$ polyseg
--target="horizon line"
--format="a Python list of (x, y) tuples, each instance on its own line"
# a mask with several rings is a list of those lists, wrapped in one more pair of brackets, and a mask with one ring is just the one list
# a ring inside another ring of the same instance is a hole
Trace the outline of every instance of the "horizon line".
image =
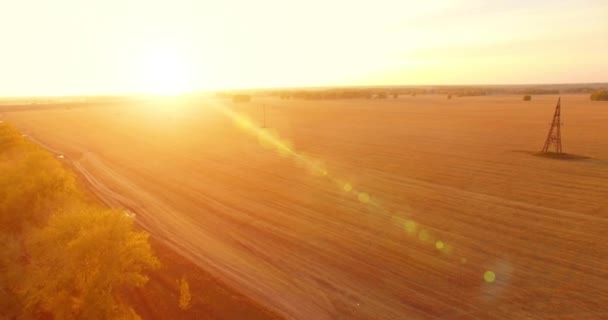
[(50, 98), (87, 97), (127, 96), (176, 96), (209, 93), (215, 93), (227, 91), (260, 91), (283, 90), (329, 89), (333, 88), (338, 89), (361, 88), (359, 89), (370, 88), (399, 88), (442, 87), (456, 87), (460, 86), (473, 87), (497, 87), (520, 86), (545, 86), (570, 85), (574, 86), (579, 85), (608, 85), (608, 80), (607, 81), (581, 82), (536, 83), (534, 82), (524, 83), (505, 83), (483, 84), (473, 83), (451, 84), (411, 84), (363, 85), (313, 85), (291, 86), (280, 86), (242, 87), (207, 89), (203, 89), (171, 93), (131, 92), (117, 92), (72, 94), (26, 95), (0, 95), (0, 99)]

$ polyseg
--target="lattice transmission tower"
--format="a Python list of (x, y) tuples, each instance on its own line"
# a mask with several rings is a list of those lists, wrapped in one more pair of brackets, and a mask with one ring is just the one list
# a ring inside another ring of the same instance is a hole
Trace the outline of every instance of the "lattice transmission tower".
[(552, 146), (555, 146), (555, 151), (558, 155), (562, 153), (561, 128), (562, 123), (561, 122), (561, 96), (558, 100), (554, 115), (552, 123), (542, 150), (543, 153), (548, 153)]

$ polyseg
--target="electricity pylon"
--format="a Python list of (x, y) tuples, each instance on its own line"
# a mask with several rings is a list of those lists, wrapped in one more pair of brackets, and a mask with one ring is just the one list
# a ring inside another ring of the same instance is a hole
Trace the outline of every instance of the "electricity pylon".
[(558, 100), (553, 119), (551, 126), (542, 150), (543, 153), (548, 153), (550, 148), (554, 145), (556, 153), (561, 154), (562, 152), (561, 129), (561, 96)]

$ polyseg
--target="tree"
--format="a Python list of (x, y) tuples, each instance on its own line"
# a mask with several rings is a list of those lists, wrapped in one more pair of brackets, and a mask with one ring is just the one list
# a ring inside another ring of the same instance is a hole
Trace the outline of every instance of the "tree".
[(608, 101), (608, 91), (606, 90), (597, 90), (591, 94), (590, 99), (593, 101)]
[(0, 193), (0, 232), (16, 234), (29, 226), (42, 226), (50, 214), (66, 204), (82, 198), (82, 194), (78, 191), (75, 176), (50, 154), (22, 137), (20, 133), (11, 126), (3, 124), (0, 128)]
[(133, 219), (122, 212), (92, 207), (83, 207), (78, 210), (69, 210), (53, 215), (46, 226), (34, 233), (26, 245), (31, 258), (26, 272), (29, 276), (23, 287), (22, 293), (24, 297), (26, 313), (34, 314), (39, 310), (50, 313), (57, 319), (109, 319), (114, 318), (129, 319), (138, 318), (135, 312), (117, 299), (118, 289), (134, 286), (142, 286), (148, 281), (144, 271), (159, 268), (159, 262), (152, 252), (147, 233), (133, 231)]
[(527, 95), (523, 96), (523, 101), (531, 101), (531, 97), (530, 95)]
[(20, 313), (21, 306), (21, 302), (16, 292), (18, 284), (22, 277), (21, 267), (18, 262), (20, 251), (20, 247), (18, 241), (13, 237), (0, 233), (0, 318), (5, 317), (9, 319), (14, 318)]
[(123, 287), (140, 286), (148, 282), (144, 272), (158, 267), (159, 262), (152, 253), (147, 233), (133, 231), (133, 219), (122, 212), (105, 209), (91, 205), (79, 188), (75, 176), (51, 154), (27, 140), (12, 126), (0, 122), (0, 319), (53, 317), (57, 319), (139, 319), (133, 309), (119, 300), (116, 295)]
[(61, 164), (51, 156), (39, 151), (34, 151), (22, 157), (18, 157), (16, 163), (6, 168), (6, 172), (0, 168), (0, 190), (4, 190), (4, 195), (0, 200), (0, 230), (7, 232), (20, 232), (25, 226), (41, 226), (51, 213), (70, 202), (80, 198), (80, 194), (77, 190), (75, 177), (63, 168)]
[(0, 127), (0, 152), (5, 153), (11, 149), (23, 145), (24, 140), (17, 130), (13, 127), (3, 123)]

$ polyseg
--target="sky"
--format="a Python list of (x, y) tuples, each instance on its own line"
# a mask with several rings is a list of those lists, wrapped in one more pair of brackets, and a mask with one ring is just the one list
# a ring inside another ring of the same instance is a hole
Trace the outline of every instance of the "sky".
[(130, 93), (166, 93), (214, 89), (352, 85), (494, 84), (608, 82), (608, 0), (506, 1), (467, 0), (433, 1), (385, 0), (312, 0), (300, 1), (278, 0), (224, 0), (220, 1), (194, 0), (105, 0), (101, 1), (73, 0), (0, 1), (0, 96), (70, 95)]

